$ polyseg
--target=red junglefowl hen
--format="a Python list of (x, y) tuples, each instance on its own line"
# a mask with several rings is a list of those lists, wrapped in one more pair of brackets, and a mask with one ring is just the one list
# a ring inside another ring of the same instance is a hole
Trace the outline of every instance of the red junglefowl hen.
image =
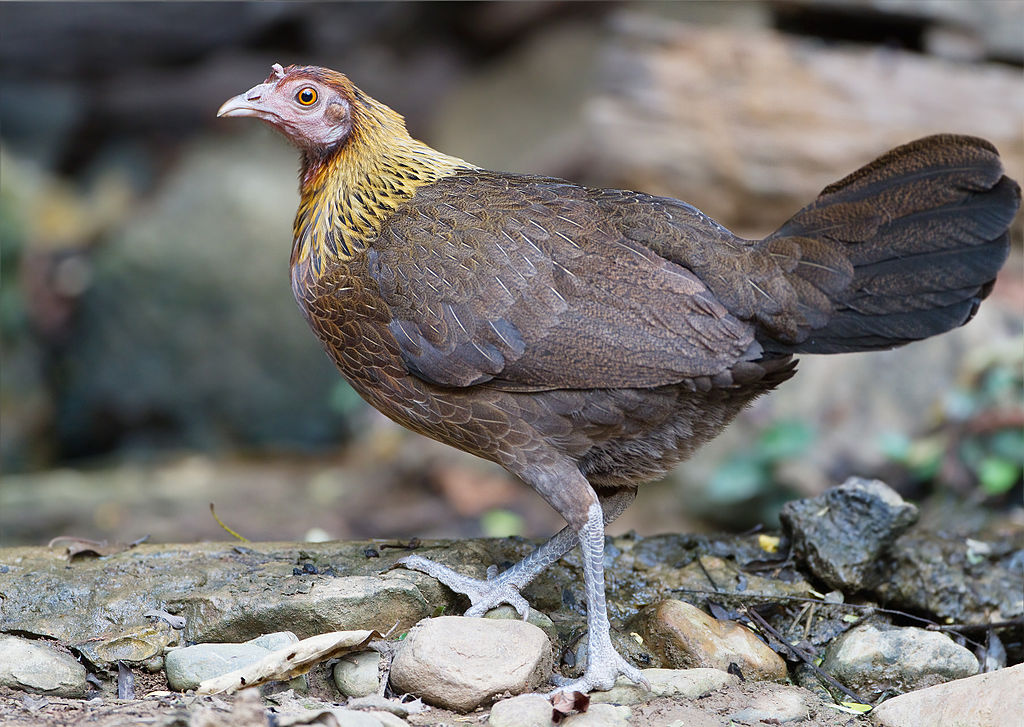
[(529, 608), (519, 592), (538, 573), (578, 544), (583, 547), (589, 659), (582, 678), (561, 683), (564, 690), (608, 689), (620, 674), (643, 684), (641, 672), (618, 654), (610, 641), (603, 575), (604, 527), (631, 504), (638, 484), (658, 477), (720, 431), (745, 405), (795, 374), (794, 354), (884, 350), (947, 331), (970, 320), (1008, 254), (1008, 227), (1020, 203), (1019, 186), (1004, 175), (996, 149), (983, 139), (949, 135), (927, 137), (899, 147), (829, 187), (777, 231), (761, 240), (742, 239), (682, 201), (630, 191), (589, 188), (558, 179), (490, 171), (434, 150), (409, 136), (401, 116), (356, 88), (347, 77), (325, 68), (276, 65), (267, 80), (223, 104), (218, 116), (255, 116), (279, 130), (301, 150), (301, 201), (294, 224), (290, 284), (305, 317), (342, 373), (365, 400), (404, 427), (500, 464), (531, 486), (566, 519), (568, 526), (520, 563), (487, 581), (473, 580), (416, 555), (402, 561), (471, 598), (470, 616), (507, 602), (525, 616)]

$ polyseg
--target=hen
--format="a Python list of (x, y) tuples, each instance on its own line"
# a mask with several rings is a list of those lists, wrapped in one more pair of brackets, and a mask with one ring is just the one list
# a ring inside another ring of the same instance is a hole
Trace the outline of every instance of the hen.
[(257, 117), (279, 130), (301, 150), (300, 204), (294, 225), (290, 283), (302, 312), (344, 376), (368, 403), (407, 428), (500, 464), (534, 488), (567, 521), (567, 527), (517, 565), (491, 579), (480, 582), (414, 555), (404, 565), (430, 574), (472, 599), (471, 616), (508, 602), (525, 615), (528, 607), (519, 592), (535, 575), (578, 544), (582, 544), (588, 629), (588, 663), (581, 679), (561, 683), (564, 690), (608, 689), (619, 674), (642, 684), (643, 676), (612, 647), (604, 593), (604, 526), (631, 504), (638, 484), (658, 477), (720, 431), (745, 405), (795, 374), (794, 354), (882, 350), (938, 334), (968, 322), (989, 290), (1008, 253), (1008, 227), (1020, 203), (1019, 186), (1004, 175), (996, 150), (985, 140), (952, 134), (923, 138), (889, 152), (825, 190), (766, 239), (743, 240), (684, 202), (631, 191), (589, 188), (559, 179), (488, 171), (410, 138), (401, 116), (359, 90), (345, 75), (323, 68), (276, 65), (266, 81), (224, 103), (217, 115)]

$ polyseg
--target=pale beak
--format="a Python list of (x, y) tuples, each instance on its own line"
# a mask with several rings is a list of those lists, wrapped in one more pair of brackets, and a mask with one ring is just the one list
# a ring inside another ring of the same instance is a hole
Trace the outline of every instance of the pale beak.
[(251, 89), (228, 100), (218, 110), (217, 117), (253, 117), (270, 120), (277, 116), (264, 106), (264, 99), (274, 88), (276, 84), (266, 83), (255, 86)]

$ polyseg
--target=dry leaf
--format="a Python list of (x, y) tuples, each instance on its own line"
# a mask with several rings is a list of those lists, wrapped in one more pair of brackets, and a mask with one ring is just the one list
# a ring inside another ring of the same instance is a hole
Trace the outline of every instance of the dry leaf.
[(363, 649), (371, 640), (381, 638), (376, 630), (330, 632), (311, 637), (272, 652), (259, 661), (234, 671), (202, 681), (197, 690), (197, 694), (214, 694), (222, 692), (232, 692), (242, 688), (256, 686), (269, 682), (287, 680), (306, 673), (317, 664), (353, 651)]

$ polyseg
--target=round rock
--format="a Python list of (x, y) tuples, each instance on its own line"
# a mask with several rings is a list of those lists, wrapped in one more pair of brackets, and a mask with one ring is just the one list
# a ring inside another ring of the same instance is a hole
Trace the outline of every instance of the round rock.
[(969, 650), (958, 645), (944, 634), (914, 627), (884, 628), (869, 624), (856, 627), (841, 636), (827, 649), (822, 668), (866, 699), (873, 699), (890, 688), (908, 691), (974, 675), (980, 669), (977, 659)]
[(391, 684), (396, 691), (414, 694), (437, 706), (462, 711), (469, 711), (503, 693), (518, 694), (532, 689), (545, 681), (551, 673), (552, 657), (549, 641), (541, 629), (523, 621), (458, 617), (441, 617), (423, 620), (412, 629), (398, 648), (391, 670)]
[(545, 697), (539, 694), (524, 694), (508, 699), (502, 700), (494, 704), (490, 712), (488, 722), (489, 727), (551, 727), (553, 723), (553, 710), (552, 703)]
[(351, 697), (362, 697), (377, 693), (380, 682), (380, 655), (373, 651), (343, 655), (334, 668), (333, 675), (335, 685), (342, 694)]
[(752, 632), (738, 623), (718, 620), (689, 604), (679, 600), (669, 599), (646, 608), (637, 617), (636, 628), (643, 638), (645, 645), (660, 657), (664, 665), (676, 668), (695, 668), (699, 667), (728, 670), (731, 664), (736, 664), (745, 678), (759, 680), (784, 680), (787, 675), (786, 662)]
[(64, 652), (58, 651), (41, 643), (13, 636), (0, 635), (0, 685), (29, 692), (55, 696), (76, 698), (85, 696), (87, 688), (86, 677), (88, 672), (75, 658)]

